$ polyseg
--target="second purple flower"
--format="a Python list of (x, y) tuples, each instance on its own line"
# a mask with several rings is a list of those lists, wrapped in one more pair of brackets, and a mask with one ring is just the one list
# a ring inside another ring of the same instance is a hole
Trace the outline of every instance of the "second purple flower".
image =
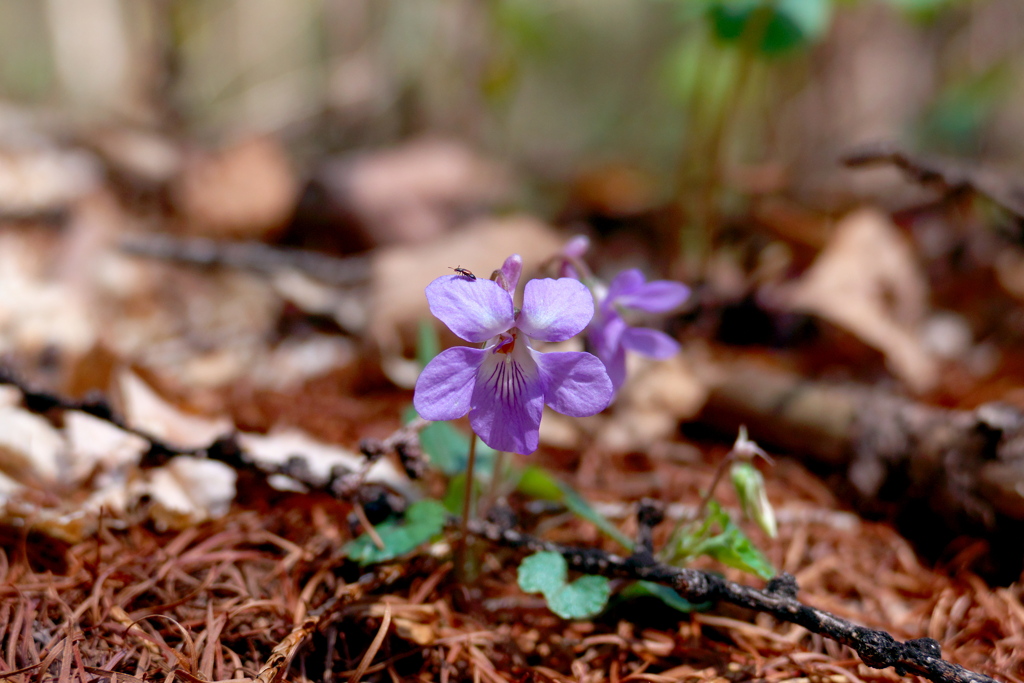
[(606, 292), (599, 292), (595, 287), (595, 297), (598, 301), (597, 313), (588, 330), (587, 335), (597, 356), (603, 361), (616, 390), (624, 383), (626, 374), (626, 351), (630, 350), (655, 359), (667, 359), (679, 351), (679, 343), (659, 330), (642, 327), (629, 326), (622, 314), (633, 310), (649, 313), (662, 313), (674, 310), (689, 297), (689, 289), (681, 283), (665, 280), (647, 282), (639, 269), (630, 269), (621, 272), (613, 279)]

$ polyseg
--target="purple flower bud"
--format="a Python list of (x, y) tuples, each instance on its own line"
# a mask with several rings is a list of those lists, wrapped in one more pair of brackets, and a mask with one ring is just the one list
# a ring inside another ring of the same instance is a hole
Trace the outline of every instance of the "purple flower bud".
[(513, 254), (506, 259), (502, 266), (497, 272), (496, 282), (511, 295), (514, 295), (522, 272), (522, 257), (518, 254)]

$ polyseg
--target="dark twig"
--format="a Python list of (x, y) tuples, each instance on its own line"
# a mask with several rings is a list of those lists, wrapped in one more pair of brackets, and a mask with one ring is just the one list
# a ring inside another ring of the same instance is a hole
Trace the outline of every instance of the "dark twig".
[[(80, 411), (110, 423), (127, 432), (143, 438), (149, 445), (140, 462), (141, 467), (158, 467), (179, 454), (219, 461), (239, 471), (251, 472), (264, 477), (277, 474), (288, 476), (312, 491), (324, 491), (340, 499), (351, 499), (364, 505), (372, 503), (384, 494), (380, 486), (367, 486), (365, 480), (370, 468), (377, 460), (388, 452), (405, 450), (406, 456), (411, 461), (418, 451), (418, 434), (428, 422), (419, 418), (400, 428), (385, 440), (369, 440), (363, 443), (361, 449), (365, 459), (358, 471), (353, 472), (341, 467), (334, 467), (326, 479), (314, 475), (305, 458), (297, 455), (278, 465), (259, 465), (253, 457), (244, 451), (233, 434), (226, 434), (206, 446), (189, 448), (164, 441), (143, 430), (132, 427), (101, 397), (94, 396), (80, 401), (35, 388), (25, 379), (8, 367), (0, 366), (0, 384), (14, 385), (22, 394), (25, 408), (31, 412), (45, 416), (53, 410), (71, 410)], [(413, 466), (404, 462), (407, 470)]]
[(869, 667), (881, 669), (893, 666), (899, 675), (916, 674), (936, 683), (996, 683), (995, 679), (968, 670), (942, 659), (939, 643), (927, 637), (901, 643), (885, 632), (860, 626), (800, 602), (796, 598), (798, 587), (794, 576), (785, 573), (771, 580), (763, 591), (735, 583), (713, 574), (692, 569), (675, 567), (655, 562), (649, 553), (643, 552), (625, 557), (594, 549), (565, 546), (528, 535), (505, 526), (479, 520), (470, 520), (468, 524), (471, 533), (501, 545), (533, 551), (556, 552), (563, 556), (572, 568), (583, 573), (615, 578), (650, 581), (670, 586), (686, 599), (694, 603), (720, 601), (772, 615), (778, 620), (793, 623), (852, 648)]
[(55, 409), (80, 411), (110, 423), (127, 432), (145, 439), (150, 445), (149, 451), (143, 455), (143, 463), (150, 465), (161, 464), (174, 455), (191, 455), (205, 458), (210, 450), (216, 450), (220, 441), (215, 442), (208, 447), (200, 448), (187, 448), (165, 442), (144, 431), (131, 426), (115, 412), (108, 402), (101, 397), (93, 396), (81, 401), (67, 398), (31, 386), (27, 380), (9, 368), (0, 365), (0, 384), (10, 384), (21, 391), (26, 409), (37, 414), (44, 415)]
[(653, 529), (664, 520), (665, 514), (664, 506), (660, 501), (644, 498), (639, 503), (637, 511), (637, 524), (636, 541), (634, 547), (634, 554), (645, 553), (654, 556)]
[(200, 238), (185, 238), (164, 234), (137, 234), (124, 238), (120, 246), (123, 251), (134, 255), (208, 267), (221, 266), (247, 270), (269, 275), (286, 270), (301, 272), (326, 284), (342, 287), (350, 287), (362, 285), (369, 281), (371, 274), (371, 262), (365, 255), (337, 258), (311, 251), (283, 248), (252, 241), (241, 242)]

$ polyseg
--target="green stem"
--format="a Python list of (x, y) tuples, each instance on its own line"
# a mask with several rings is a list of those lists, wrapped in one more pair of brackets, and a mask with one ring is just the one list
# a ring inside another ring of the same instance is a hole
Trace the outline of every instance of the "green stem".
[(466, 537), (469, 519), (472, 513), (472, 504), (474, 488), (474, 475), (476, 456), (476, 449), (477, 437), (475, 433), (471, 437), (468, 455), (468, 460), (465, 475), (465, 492), (463, 506), (461, 531), (464, 539)]
[(723, 478), (728, 467), (735, 458), (735, 449), (731, 449), (718, 465), (709, 488), (702, 498), (694, 513), (680, 518), (669, 537), (673, 541), (666, 545), (666, 549), (674, 553), (677, 545), (676, 539), (681, 530), (685, 527), (689, 527), (701, 521), (704, 515), (717, 487)]
[(679, 164), (677, 194), (680, 207), (685, 207), (685, 198), (691, 191), (691, 183), (697, 185), (689, 221), (690, 239), (683, 244), (687, 254), (687, 272), (691, 275), (703, 276), (703, 266), (714, 243), (714, 234), (720, 219), (720, 205), (727, 158), (725, 151), (727, 134), (734, 130), (738, 110), (746, 90), (759, 47), (764, 38), (772, 15), (770, 5), (764, 4), (752, 14), (745, 27), (738, 46), (739, 58), (736, 74), (724, 97), (710, 98), (701, 115), (696, 117), (708, 134), (692, 153), (684, 155)]
[(470, 439), (467, 467), (465, 473), (465, 488), (460, 533), (456, 553), (456, 571), (463, 582), (469, 582), (475, 572), (469, 567), (469, 533), (468, 528), (473, 506), (474, 483), (476, 455), (477, 434), (473, 433)]
[(500, 487), (504, 472), (505, 457), (506, 453), (503, 451), (496, 451), (493, 462), (493, 468), (487, 500), (486, 499), (487, 508), (493, 507), (497, 502), (500, 495)]

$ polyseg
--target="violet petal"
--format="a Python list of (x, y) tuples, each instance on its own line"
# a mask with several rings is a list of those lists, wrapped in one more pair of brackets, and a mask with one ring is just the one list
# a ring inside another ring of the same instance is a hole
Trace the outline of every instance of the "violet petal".
[(536, 450), (539, 444), (539, 428), (544, 402), (544, 388), (539, 369), (523, 339), (511, 354), (493, 353), (488, 350), (472, 389), (472, 409), (469, 415), (471, 427), (484, 443), (496, 450), (508, 451), (526, 455)]
[(630, 327), (625, 330), (622, 336), (621, 343), (623, 347), (649, 357), (661, 360), (671, 357), (679, 351), (680, 347), (679, 343), (668, 335), (660, 331), (648, 328)]
[(474, 343), (484, 342), (494, 336), (509, 329), (513, 323), (513, 306), (510, 294), (492, 281), (480, 278), (469, 280), (460, 274), (441, 276), (427, 286), (426, 293), (431, 313), (462, 339)]
[(506, 259), (499, 271), (499, 283), (511, 296), (515, 293), (522, 271), (523, 264), (522, 257), (518, 254), (513, 254)]
[(690, 292), (689, 288), (681, 283), (668, 280), (658, 280), (646, 283), (631, 293), (619, 295), (614, 303), (626, 307), (654, 313), (667, 312), (681, 305), (689, 296)]
[(583, 352), (552, 352), (535, 355), (546, 386), (544, 401), (554, 410), (563, 414), (575, 417), (594, 415), (607, 407), (613, 396), (613, 387), (604, 364), (594, 355)]
[(569, 278), (549, 279), (551, 278), (530, 280), (525, 286), (522, 310), (515, 325), (531, 338), (553, 342), (564, 341), (574, 336), (583, 330), (591, 320), (594, 314), (594, 301), (589, 289), (579, 281)]
[(611, 282), (609, 286), (606, 300), (611, 302), (619, 298), (633, 293), (641, 288), (645, 282), (645, 277), (639, 269), (634, 268), (619, 272)]
[(562, 253), (569, 258), (578, 259), (582, 259), (585, 254), (588, 250), (590, 246), (590, 240), (588, 236), (581, 234), (577, 234), (566, 242), (562, 249)]
[(628, 327), (623, 318), (613, 310), (603, 310), (588, 329), (588, 338), (598, 356), (604, 358), (613, 354), (615, 350), (621, 346), (621, 339), (623, 334)]
[(612, 384), (614, 391), (618, 391), (625, 382), (626, 376), (626, 355), (625, 350), (621, 345), (611, 349), (605, 354), (599, 354), (599, 358), (604, 365)]
[(429, 362), (420, 374), (416, 382), (413, 403), (418, 414), (425, 419), (437, 421), (454, 419), (464, 416), (470, 409), (474, 382), (487, 350), (465, 347), (452, 347), (442, 352)]

